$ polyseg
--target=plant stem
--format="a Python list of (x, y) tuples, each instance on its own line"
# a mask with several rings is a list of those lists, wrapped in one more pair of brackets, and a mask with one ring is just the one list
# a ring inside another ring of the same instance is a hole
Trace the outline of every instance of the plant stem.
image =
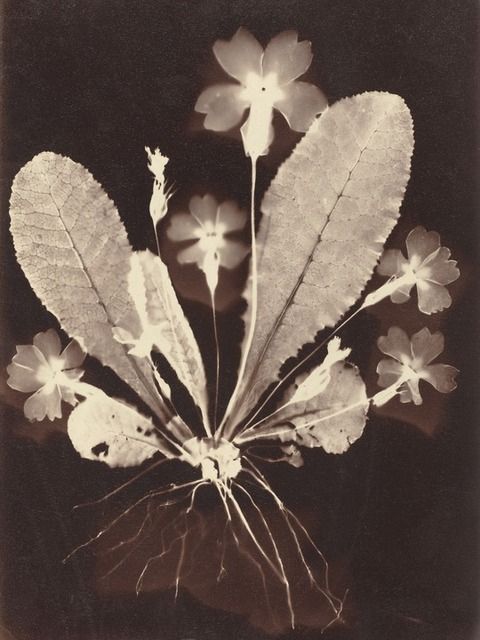
[(218, 335), (218, 331), (216, 314), (215, 301), (215, 290), (210, 289), (211, 296), (212, 316), (215, 343), (216, 353), (216, 367), (215, 388), (214, 407), (213, 428), (214, 433), (218, 425), (217, 424), (218, 407), (219, 385), (220, 361), (220, 351)]
[(231, 425), (225, 428), (225, 422), (234, 406), (236, 400), (244, 377), (248, 357), (253, 341), (257, 314), (258, 298), (258, 276), (257, 251), (255, 225), (255, 195), (256, 187), (257, 157), (251, 155), (251, 187), (250, 210), (251, 250), (251, 277), (252, 287), (251, 304), (250, 325), (248, 329), (248, 335), (242, 355), (236, 385), (226, 410), (220, 427), (220, 431), (224, 431), (227, 438), (231, 435), (233, 428)]
[(159, 258), (161, 257), (160, 246), (158, 234), (157, 230), (157, 226), (153, 221), (153, 227), (156, 245), (157, 250), (157, 254)]

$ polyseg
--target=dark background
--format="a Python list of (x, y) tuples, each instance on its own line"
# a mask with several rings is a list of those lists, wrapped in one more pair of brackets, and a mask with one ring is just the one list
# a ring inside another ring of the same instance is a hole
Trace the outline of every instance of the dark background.
[[(303, 470), (277, 470), (275, 482), (294, 511), (307, 512), (330, 558), (346, 567), (352, 602), (346, 626), (325, 632), (325, 639), (364, 640), (473, 640), (478, 637), (478, 565), (478, 319), (474, 267), (478, 257), (479, 232), (475, 220), (475, 68), (477, 12), (474, 2), (455, 0), (401, 0), (236, 1), (15, 0), (3, 3), (1, 271), (3, 329), (1, 366), (8, 364), (17, 343), (29, 343), (35, 332), (57, 325), (36, 299), (15, 261), (8, 231), (8, 202), (11, 180), (22, 165), (43, 149), (62, 153), (87, 166), (117, 204), (135, 248), (153, 247), (147, 219), (152, 176), (146, 170), (144, 145), (157, 146), (170, 157), (169, 174), (180, 189), (174, 206), (180, 206), (194, 193), (207, 191), (248, 204), (249, 168), (237, 139), (204, 132), (192, 109), (199, 92), (217, 77), (210, 46), (218, 38), (229, 38), (241, 24), (251, 30), (264, 45), (277, 32), (291, 28), (313, 43), (314, 61), (308, 78), (323, 88), (330, 101), (368, 90), (385, 90), (403, 95), (413, 114), (417, 144), (402, 219), (390, 242), (397, 247), (415, 222), (437, 231), (459, 262), (463, 278), (451, 288), (455, 305), (440, 317), (420, 318), (413, 302), (401, 308), (383, 305), (377, 315), (365, 318), (349, 335), (361, 364), (371, 368), (368, 356), (375, 337), (393, 320), (412, 331), (424, 326), (443, 329), (448, 345), (444, 360), (460, 368), (459, 389), (444, 403), (429, 393), (419, 421), (409, 412), (404, 418), (372, 417), (362, 438), (344, 456), (308, 455)], [(253, 640), (267, 637), (241, 617), (202, 604), (183, 591), (175, 608), (170, 594), (107, 596), (91, 588), (92, 561), (88, 554), (66, 569), (60, 561), (89, 528), (83, 520), (71, 518), (71, 506), (113, 484), (109, 470), (79, 460), (62, 433), (46, 432), (41, 425), (24, 426), (19, 395), (7, 392), (3, 376), (2, 486), (3, 526), (1, 542), (3, 619), (0, 637), (22, 640), (152, 640), (156, 639)], [(260, 168), (260, 192), (297, 138), (279, 123), (280, 138)], [(192, 302), (186, 304), (206, 352), (209, 345), (208, 310)], [(176, 269), (180, 291), (199, 287), (196, 273)], [(292, 639), (321, 637), (318, 630), (300, 630), (284, 635)], [(224, 341), (229, 326), (235, 327), (235, 305), (222, 318)], [(238, 284), (234, 277), (223, 285), (226, 308), (228, 284)]]

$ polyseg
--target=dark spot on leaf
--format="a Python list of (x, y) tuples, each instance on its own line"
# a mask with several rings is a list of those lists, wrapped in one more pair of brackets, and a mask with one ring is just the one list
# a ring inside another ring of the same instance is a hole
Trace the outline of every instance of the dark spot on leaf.
[(108, 454), (109, 448), (109, 446), (105, 441), (94, 446), (91, 450), (93, 455), (99, 458), (102, 454), (105, 458)]
[(136, 429), (137, 433), (142, 433), (143, 431), (141, 427), (139, 426), (138, 425)]
[(144, 435), (147, 437), (150, 437), (152, 434), (152, 430), (148, 429), (150, 430), (146, 430)]

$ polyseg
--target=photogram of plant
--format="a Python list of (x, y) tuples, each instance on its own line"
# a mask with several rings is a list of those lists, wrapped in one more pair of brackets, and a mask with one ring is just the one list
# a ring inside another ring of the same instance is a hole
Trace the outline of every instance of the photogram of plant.
[[(39, 153), (19, 171), (13, 183), (10, 209), (12, 233), (18, 261), (37, 296), (72, 339), (64, 348), (54, 329), (35, 334), (32, 345), (19, 345), (8, 369), (8, 386), (28, 395), (23, 410), (30, 421), (61, 418), (64, 402), (74, 407), (68, 418), (68, 436), (81, 457), (115, 467), (143, 467), (136, 476), (96, 502), (106, 501), (160, 466), (179, 463), (192, 471), (191, 479), (158, 487), (138, 499), (72, 553), (101, 539), (135, 509), (145, 510), (140, 527), (115, 547), (126, 550), (119, 566), (160, 518), (164, 518), (157, 552), (148, 559), (136, 580), (137, 593), (164, 557), (174, 558), (176, 593), (193, 558), (191, 533), (203, 517), (196, 508), (199, 495), (206, 486), (214, 488), (224, 517), (218, 542), (223, 550), (217, 581), (228, 571), (223, 554), (230, 543), (261, 577), (271, 617), (280, 621), (285, 610), (291, 628), (296, 625), (296, 604), (283, 548), (285, 537), (294, 547), (299, 567), (330, 612), (325, 627), (341, 619), (344, 594), (334, 594), (329, 584), (327, 560), (302, 523), (273, 490), (261, 463), (302, 465), (302, 447), (319, 448), (340, 456), (362, 435), (369, 410), (398, 398), (404, 403), (422, 404), (422, 386), (427, 382), (442, 394), (455, 390), (456, 368), (437, 360), (444, 348), (444, 336), (423, 326), (422, 317), (446, 310), (452, 303), (447, 286), (459, 277), (459, 270), (437, 233), (417, 225), (407, 236), (405, 249), (382, 249), (397, 220), (409, 177), (414, 136), (410, 112), (400, 95), (370, 91), (329, 105), (319, 88), (300, 79), (312, 63), (311, 45), (291, 30), (278, 34), (263, 48), (252, 34), (241, 27), (229, 41), (217, 40), (212, 51), (227, 76), (224, 83), (205, 88), (194, 105), (208, 130), (223, 132), (241, 126), (242, 146), (251, 166), (251, 205), (249, 214), (231, 200), (219, 201), (210, 194), (192, 196), (187, 210), (170, 214), (169, 198), (180, 185), (169, 184), (164, 176), (168, 159), (157, 149), (146, 148), (146, 158), (153, 180), (150, 214), (158, 252), (133, 251), (115, 206), (89, 172), (73, 160), (51, 152)], [(335, 334), (365, 309), (389, 297), (394, 305), (407, 301), (415, 288), (418, 301), (418, 330), (411, 335), (395, 325), (377, 340), (379, 391), (368, 396), (360, 370), (350, 361), (351, 349)], [(209, 394), (201, 353), (161, 256), (159, 226), (178, 247), (177, 261), (200, 268), (210, 295), (216, 362), (214, 392)], [(248, 259), (250, 267), (245, 290), (244, 335), (235, 386), (225, 411), (219, 410), (219, 393), (224, 375), (217, 331), (216, 289), (223, 269), (235, 269)], [(274, 142), (273, 111), (281, 113), (293, 131), (305, 133), (263, 195), (259, 212), (255, 206), (257, 164)], [(136, 407), (82, 380), (86, 353), (111, 369), (137, 395)], [(283, 589), (282, 612), (270, 601), (268, 581), (273, 577)], [(284, 527), (280, 532), (258, 499), (259, 492), (271, 502)], [(386, 281), (367, 295), (362, 294), (375, 269)], [(188, 393), (195, 420), (179, 398), (178, 387)], [(251, 245), (243, 243), (241, 232), (249, 226)], [(319, 337), (305, 358), (299, 350)], [(296, 362), (285, 371), (284, 362), (297, 355)], [(312, 552), (324, 570), (313, 568)]]

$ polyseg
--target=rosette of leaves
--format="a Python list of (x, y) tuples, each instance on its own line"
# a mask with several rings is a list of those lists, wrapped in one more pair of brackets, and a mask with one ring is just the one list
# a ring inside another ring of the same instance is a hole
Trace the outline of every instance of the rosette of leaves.
[[(135, 465), (155, 454), (188, 460), (183, 444), (191, 438), (209, 438), (215, 447), (221, 439), (240, 444), (242, 427), (256, 409), (263, 392), (278, 379), (281, 366), (326, 327), (335, 327), (347, 310), (358, 300), (377, 263), (386, 240), (396, 222), (409, 176), (413, 141), (412, 121), (408, 108), (398, 95), (371, 92), (338, 101), (318, 118), (282, 166), (263, 197), (258, 238), (258, 307), (254, 337), (245, 370), (219, 429), (210, 425), (206, 378), (200, 352), (161, 257), (133, 251), (116, 207), (99, 184), (82, 165), (55, 153), (41, 152), (21, 169), (14, 180), (10, 206), (11, 230), (19, 263), (37, 296), (72, 338), (131, 387), (141, 401), (142, 410), (106, 396), (85, 399), (72, 411), (69, 421), (72, 442), (81, 455), (119, 466)], [(277, 440), (280, 447), (288, 440), (301, 446), (323, 446), (330, 452), (343, 452), (362, 433), (368, 405), (361, 376), (349, 363), (336, 363), (333, 383), (308, 401), (308, 415), (327, 415), (331, 407), (340, 412), (354, 396), (357, 400), (356, 409), (315, 425), (315, 433), (296, 433), (295, 421), (290, 420), (291, 438), (282, 431)], [(147, 350), (163, 354), (199, 409), (204, 431), (200, 432), (177, 414), (168, 381), (160, 379)], [(148, 347), (139, 353), (116, 338), (120, 326)], [(257, 428), (275, 439), (275, 424), (270, 421)], [(111, 420), (113, 402), (122, 418)], [(81, 422), (90, 425), (84, 432), (88, 447), (82, 441)], [(362, 410), (358, 410), (358, 399), (366, 398)], [(294, 413), (301, 422), (302, 406)], [(255, 428), (248, 439), (255, 441)]]

